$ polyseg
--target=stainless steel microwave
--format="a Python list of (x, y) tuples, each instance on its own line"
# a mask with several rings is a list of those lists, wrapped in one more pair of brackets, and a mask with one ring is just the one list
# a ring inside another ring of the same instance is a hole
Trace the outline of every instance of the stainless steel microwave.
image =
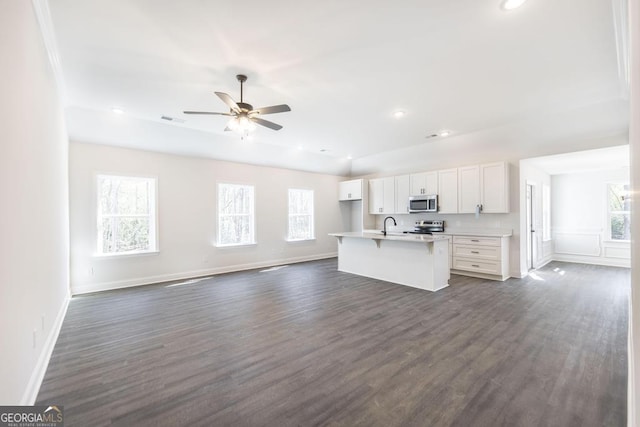
[(409, 213), (432, 212), (437, 212), (438, 208), (438, 195), (422, 195), (420, 196), (411, 196), (409, 199)]

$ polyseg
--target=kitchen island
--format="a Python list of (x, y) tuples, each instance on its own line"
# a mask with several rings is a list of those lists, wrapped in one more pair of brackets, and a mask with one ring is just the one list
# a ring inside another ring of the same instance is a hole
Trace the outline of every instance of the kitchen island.
[(435, 291), (447, 287), (450, 276), (449, 269), (449, 238), (445, 236), (439, 236), (408, 234), (387, 234), (368, 232), (344, 232), (329, 234), (338, 238), (338, 270), (341, 271), (431, 291)]

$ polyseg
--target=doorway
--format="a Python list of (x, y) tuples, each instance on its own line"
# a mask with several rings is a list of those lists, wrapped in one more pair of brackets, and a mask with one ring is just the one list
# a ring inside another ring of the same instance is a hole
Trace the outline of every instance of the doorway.
[(526, 242), (527, 250), (527, 269), (530, 270), (537, 268), (536, 262), (537, 252), (534, 223), (535, 217), (535, 185), (528, 183), (526, 185), (526, 236), (527, 244)]

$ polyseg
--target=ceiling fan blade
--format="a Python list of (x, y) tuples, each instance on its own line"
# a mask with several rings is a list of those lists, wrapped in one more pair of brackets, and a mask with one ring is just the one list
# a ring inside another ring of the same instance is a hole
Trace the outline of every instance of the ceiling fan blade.
[(233, 116), (233, 114), (229, 113), (212, 112), (194, 111), (183, 111), (184, 114), (195, 114), (214, 115)]
[(288, 105), (284, 104), (280, 104), (282, 105), (276, 105), (274, 106), (262, 107), (254, 110), (250, 113), (269, 114), (278, 113), (291, 111), (291, 109)]
[(258, 124), (269, 128), (274, 130), (278, 130), (282, 129), (282, 126), (272, 122), (255, 117), (252, 117), (249, 119)]
[(215, 92), (215, 93), (226, 105), (230, 107), (231, 110), (238, 112), (240, 112), (240, 108), (234, 100), (228, 94), (220, 92)]

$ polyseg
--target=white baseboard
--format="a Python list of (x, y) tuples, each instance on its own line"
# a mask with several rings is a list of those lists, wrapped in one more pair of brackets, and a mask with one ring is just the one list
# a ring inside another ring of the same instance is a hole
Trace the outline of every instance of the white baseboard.
[(34, 405), (36, 400), (54, 348), (58, 338), (68, 307), (70, 300), (70, 296), (68, 293), (57, 315), (45, 342), (21, 400), (19, 405), (28, 406)]
[(556, 254), (553, 255), (553, 260), (556, 261), (568, 262), (595, 265), (611, 266), (616, 267), (623, 267), (630, 268), (630, 259), (603, 258), (605, 257), (589, 257), (577, 255)]
[(279, 265), (296, 263), (337, 257), (337, 252), (319, 254), (313, 255), (271, 260), (258, 262), (232, 265), (221, 267), (158, 275), (137, 278), (118, 281), (106, 282), (82, 285), (71, 286), (72, 295), (76, 295), (118, 289), (158, 283), (175, 280), (180, 280), (211, 275), (276, 266)]

